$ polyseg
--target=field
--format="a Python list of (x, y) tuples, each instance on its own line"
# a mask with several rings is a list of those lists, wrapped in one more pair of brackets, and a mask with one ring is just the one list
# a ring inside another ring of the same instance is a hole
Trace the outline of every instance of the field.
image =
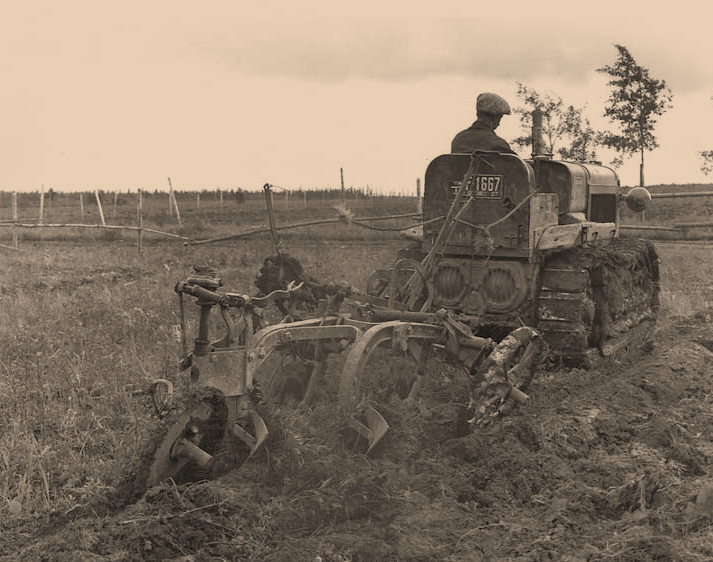
[[(457, 413), (469, 397), (469, 377), (439, 356), (433, 358), (432, 385), (413, 408), (385, 395), (382, 408), (393, 429), (369, 458), (340, 438), (329, 400), (306, 412), (266, 407), (271, 434), (265, 449), (243, 466), (212, 481), (144, 487), (147, 464), (168, 423), (156, 416), (147, 390), (153, 379), (168, 378), (179, 391), (186, 388), (186, 372), (180, 372), (179, 309), (174, 287), (197, 263), (217, 268), (228, 291), (256, 294), (253, 278), (273, 246), (267, 234), (199, 246), (148, 234), (139, 255), (135, 232), (58, 229), (20, 229), (19, 252), (3, 248), (4, 266), (0, 274), (0, 334), (3, 352), (0, 381), (0, 561), (246, 560), (265, 561), (521, 561), (564, 560), (575, 562), (672, 560), (700, 561), (713, 559), (713, 480), (709, 474), (713, 452), (713, 246), (692, 242), (657, 241), (662, 273), (662, 310), (652, 342), (643, 351), (607, 360), (590, 371), (541, 366), (528, 390), (532, 401), (487, 430), (465, 431)], [(363, 288), (371, 271), (389, 265), (404, 242), (395, 233), (368, 230), (352, 225), (330, 224), (282, 232), (283, 245), (316, 277)], [(205, 196), (201, 208), (189, 208), (185, 197), (180, 226), (162, 202), (147, 206), (147, 226), (196, 239), (218, 237), (266, 225), (260, 198), (221, 205)], [(283, 201), (275, 195), (278, 224), (334, 217), (330, 201)], [(357, 216), (412, 212), (413, 199), (347, 200)], [(55, 196), (48, 222), (76, 222), (76, 201)], [(114, 224), (134, 224), (135, 204), (125, 195)], [(647, 213), (647, 220), (679, 216), (674, 205)], [(339, 356), (329, 376), (336, 376)]]

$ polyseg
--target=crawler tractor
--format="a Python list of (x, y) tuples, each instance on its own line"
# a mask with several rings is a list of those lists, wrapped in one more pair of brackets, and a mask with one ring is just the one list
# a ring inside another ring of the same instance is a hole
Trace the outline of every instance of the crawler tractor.
[[(185, 356), (181, 367), (189, 369), (197, 400), (179, 416), (156, 453), (147, 485), (178, 475), (190, 467), (211, 471), (227, 440), (238, 443), (244, 452), (234, 458), (236, 465), (255, 454), (267, 438), (268, 428), (255, 407), (260, 400), (291, 400), (309, 408), (316, 386), (324, 383), (328, 356), (343, 355), (336, 399), (345, 426), (363, 438), (369, 454), (390, 427), (365, 389), (366, 366), (378, 348), (410, 359), (415, 365), (405, 401), (417, 400), (430, 374), (429, 359), (435, 347), (462, 364), (473, 380), (468, 410), (472, 426), (487, 424), (528, 399), (525, 391), (546, 342), (549, 359), (568, 365), (584, 365), (645, 339), (656, 317), (659, 285), (658, 258), (650, 242), (619, 238), (619, 207), (623, 200), (634, 210), (643, 210), (650, 194), (639, 187), (622, 196), (616, 172), (599, 164), (559, 161), (537, 153), (528, 161), (511, 154), (477, 151), (472, 154), (445, 154), (434, 159), (425, 172), (423, 240), (410, 258), (399, 259), (391, 269), (374, 272), (363, 294), (352, 288), (323, 284), (306, 275), (299, 263), (285, 254), (277, 240), (268, 189), (266, 198), (277, 254), (266, 259), (256, 283), (265, 296), (259, 298), (223, 292), (215, 272), (199, 272), (178, 284)], [(192, 352), (186, 349), (183, 296), (192, 296), (201, 311)], [(282, 322), (264, 327), (261, 309), (274, 300), (284, 315)], [(219, 311), (223, 330), (221, 337), (210, 339), (211, 320), (213, 311)], [(153, 385), (157, 397), (171, 387), (166, 380)]]
[[(423, 241), (416, 252), (417, 259), (399, 259), (392, 270), (375, 272), (369, 282), (369, 293), (403, 304), (410, 310), (428, 311), (447, 310), (456, 315), (476, 333), (498, 340), (518, 326), (527, 325), (539, 330), (548, 344), (551, 355), (566, 365), (587, 365), (599, 355), (608, 355), (646, 335), (657, 314), (659, 286), (658, 256), (650, 242), (619, 237), (619, 206), (624, 200), (633, 211), (642, 211), (652, 196), (641, 186), (622, 196), (615, 171), (600, 164), (552, 160), (548, 155), (535, 154), (529, 161), (512, 154), (477, 152), (470, 154), (443, 154), (432, 161), (425, 172)], [(391, 316), (386, 312), (375, 312), (374, 319)]]

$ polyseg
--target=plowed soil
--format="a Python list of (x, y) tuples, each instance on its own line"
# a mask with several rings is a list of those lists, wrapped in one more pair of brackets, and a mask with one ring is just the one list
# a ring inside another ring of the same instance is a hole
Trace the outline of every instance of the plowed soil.
[(6, 522), (0, 544), (1, 561), (215, 561), (222, 560), (343, 562), (350, 561), (586, 561), (713, 560), (713, 478), (709, 475), (713, 448), (713, 325), (702, 318), (662, 322), (646, 348), (603, 361), (588, 371), (541, 366), (528, 390), (530, 402), (488, 427), (472, 430), (465, 417), (470, 382), (465, 374), (439, 357), (432, 359), (432, 381), (419, 403), (407, 406), (385, 385), (380, 406), (392, 429), (368, 458), (358, 445), (349, 448), (328, 401), (305, 413), (286, 408), (265, 412), (272, 431), (266, 449), (239, 468), (212, 480), (178, 485), (171, 483), (119, 495), (70, 512)]

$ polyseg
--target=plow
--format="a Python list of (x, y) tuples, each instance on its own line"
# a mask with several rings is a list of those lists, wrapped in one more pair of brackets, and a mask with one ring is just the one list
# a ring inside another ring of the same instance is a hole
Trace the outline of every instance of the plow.
[[(190, 466), (209, 471), (215, 462), (216, 446), (227, 438), (236, 441), (244, 451), (236, 463), (242, 463), (254, 455), (266, 440), (269, 430), (255, 407), (264, 398), (308, 408), (315, 388), (326, 374), (328, 355), (345, 354), (339, 378), (337, 400), (345, 427), (356, 433), (364, 444), (364, 453), (369, 454), (388, 432), (389, 424), (363, 393), (361, 383), (364, 370), (375, 350), (384, 348), (395, 357), (407, 355), (417, 367), (405, 402), (415, 401), (429, 373), (429, 358), (432, 345), (442, 348), (471, 370), (483, 356), (483, 380), (487, 381), (490, 411), (481, 407), (480, 414), (494, 416), (506, 410), (509, 400), (522, 401), (527, 397), (517, 386), (523, 385), (541, 348), (541, 338), (535, 330), (523, 326), (497, 345), (492, 339), (474, 336), (467, 327), (449, 314), (411, 313), (390, 309), (374, 314), (374, 306), (347, 298), (344, 306), (366, 309), (359, 313), (338, 313), (262, 327), (262, 307), (278, 300), (303, 298), (303, 284), (291, 284), (287, 289), (274, 291), (262, 298), (216, 291), (221, 282), (216, 276), (196, 275), (178, 283), (175, 288), (180, 297), (191, 296), (199, 309), (199, 322), (193, 347), (180, 364), (190, 372), (191, 385), (200, 397), (199, 402), (182, 413), (157, 450), (147, 484), (153, 486), (168, 478), (175, 478)], [(152, 385), (154, 396), (170, 393), (169, 381), (159, 380)], [(223, 333), (210, 340), (209, 331), (214, 316), (219, 316)]]
[[(216, 271), (203, 267), (174, 286), (180, 302), (183, 355), (181, 369), (189, 372), (193, 402), (181, 413), (157, 449), (150, 470), (147, 486), (190, 473), (215, 474), (217, 465), (238, 466), (262, 449), (271, 429), (259, 412), (262, 401), (309, 409), (329, 378), (336, 393), (326, 399), (337, 405), (341, 425), (358, 436), (365, 454), (371, 454), (389, 433), (389, 425), (369, 389), (370, 361), (379, 354), (409, 362), (409, 376), (402, 400), (406, 405), (418, 402), (439, 367), (433, 359), (435, 349), (468, 373), (470, 394), (462, 397), (471, 430), (486, 426), (528, 401), (527, 387), (543, 358), (556, 365), (586, 367), (599, 358), (634, 349), (646, 339), (656, 319), (659, 287), (658, 256), (649, 241), (619, 238), (619, 204), (641, 211), (651, 196), (641, 187), (622, 194), (615, 171), (597, 164), (557, 161), (538, 153), (526, 161), (515, 155), (477, 151), (472, 154), (449, 154), (436, 157), (426, 169), (422, 236), (415, 252), (372, 274), (363, 293), (345, 285), (322, 283), (308, 275), (297, 260), (285, 253), (276, 233), (268, 184), (264, 189), (275, 254), (266, 258), (255, 283), (260, 290), (258, 297), (226, 292)], [(165, 399), (173, 391), (169, 380), (158, 380), (151, 386), (157, 410), (166, 409)], [(185, 301), (191, 298), (198, 316), (192, 350), (188, 349)], [(267, 326), (265, 310), (269, 305), (278, 309), (282, 320)], [(341, 357), (337, 372), (330, 372), (330, 356)]]

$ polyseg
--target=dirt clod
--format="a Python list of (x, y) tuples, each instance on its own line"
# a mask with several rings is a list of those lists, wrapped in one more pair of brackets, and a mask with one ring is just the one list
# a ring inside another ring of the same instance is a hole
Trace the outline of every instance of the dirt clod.
[(709, 560), (713, 538), (713, 484), (710, 479), (713, 425), (710, 409), (713, 381), (709, 375), (713, 356), (699, 341), (713, 341), (713, 328), (704, 324), (689, 332), (672, 328), (657, 331), (653, 348), (637, 356), (605, 360), (591, 370), (538, 370), (528, 390), (530, 400), (485, 429), (464, 428), (465, 408), (456, 398), (469, 396), (470, 380), (437, 357), (432, 363), (431, 386), (419, 402), (406, 407), (395, 389), (383, 389), (381, 409), (392, 428), (373, 455), (367, 458), (359, 448), (349, 449), (339, 437), (336, 407), (325, 402), (307, 411), (279, 407), (265, 414), (273, 428), (266, 448), (245, 464), (213, 480), (176, 484), (167, 481), (130, 500), (118, 511), (95, 506), (63, 516), (36, 519), (21, 512), (3, 526), (0, 561), (78, 560), (97, 561), (141, 560), (200, 561), (222, 560), (347, 562), (380, 560), (511, 561), (566, 560), (570, 562), (682, 560)]

